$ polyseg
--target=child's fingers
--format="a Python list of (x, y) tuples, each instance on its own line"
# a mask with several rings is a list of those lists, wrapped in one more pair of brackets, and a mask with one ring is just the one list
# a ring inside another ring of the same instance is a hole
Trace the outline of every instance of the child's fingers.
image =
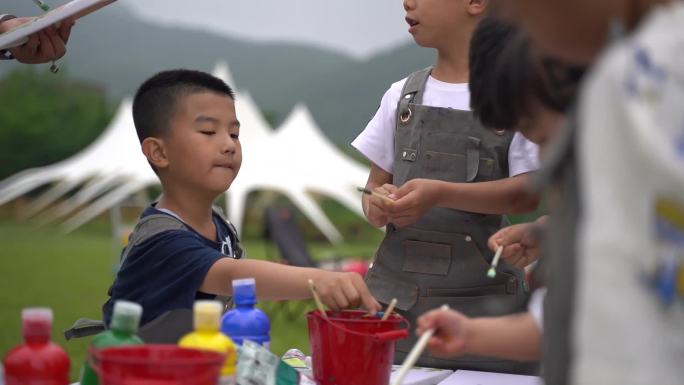
[(437, 349), (443, 346), (444, 345), (444, 341), (440, 338), (436, 336), (432, 336), (428, 342), (428, 347), (431, 349)]
[(346, 309), (350, 308), (350, 303), (341, 287), (339, 288), (333, 292), (333, 297), (335, 301), (340, 309)]
[(405, 213), (410, 210), (414, 209), (415, 207), (419, 205), (420, 201), (420, 197), (416, 194), (411, 192), (399, 198), (393, 202), (391, 209), (392, 213)]
[(371, 224), (377, 227), (385, 226), (389, 223), (389, 219), (387, 213), (380, 207), (375, 204), (370, 200), (369, 201), (367, 211), (367, 216)]
[(428, 348), (434, 355), (438, 356), (447, 357), (453, 355), (458, 352), (451, 352), (449, 348), (448, 344), (444, 339), (437, 337), (432, 337), (428, 342)]
[(335, 311), (337, 311), (341, 310), (341, 308), (337, 302), (333, 293), (330, 293), (324, 296), (321, 296), (321, 299), (324, 304), (330, 308)]
[(493, 252), (500, 246), (506, 247), (516, 243), (520, 243), (529, 231), (532, 225), (528, 223), (523, 223), (521, 224), (517, 224), (506, 227), (498, 231), (493, 235), (492, 235), (488, 241), (488, 245)]
[(431, 310), (418, 318), (417, 323), (417, 335), (422, 335), (426, 330), (437, 327), (437, 319), (439, 316), (439, 310)]
[(348, 308), (358, 308), (361, 304), (361, 298), (360, 294), (354, 285), (352, 281), (348, 281), (342, 286), (341, 291), (345, 297), (348, 304)]
[(373, 191), (374, 194), (372, 196), (379, 199), (383, 201), (393, 201), (390, 197), (393, 186), (388, 184), (385, 184), (385, 185), (374, 188)]
[(488, 247), (493, 251), (497, 251), (498, 247), (503, 246), (504, 248), (514, 242), (517, 242), (517, 240), (512, 239), (511, 235), (512, 231), (512, 225), (501, 229), (491, 236), (488, 241)]
[(40, 31), (38, 34), (40, 42), (38, 50), (42, 58), (54, 58), (54, 52), (53, 48), (52, 43), (46, 32)]
[(381, 188), (387, 193), (384, 195), (394, 194), (398, 191), (398, 187), (394, 185), (390, 184), (385, 184), (379, 188)]
[(48, 38), (50, 39), (53, 49), (53, 55), (50, 59), (58, 59), (64, 56), (66, 52), (66, 48), (65, 44), (58, 34), (55, 29), (53, 34), (48, 34)]
[(29, 36), (28, 42), (21, 46), (9, 50), (20, 60), (26, 57), (32, 57), (36, 55), (40, 45), (40, 40), (39, 35), (40, 34), (36, 33)]
[(501, 258), (506, 261), (510, 263), (510, 262), (519, 258), (522, 250), (522, 246), (518, 243), (514, 243), (503, 247), (502, 253), (501, 254)]
[(491, 251), (496, 251), (501, 243), (501, 236), (500, 234), (503, 229), (497, 232), (491, 236), (488, 240), (488, 246)]
[(444, 357), (446, 358), (451, 357), (458, 356), (464, 353), (462, 346), (446, 341), (442, 339), (438, 339), (434, 342), (428, 346), (432, 354), (439, 357)]
[(385, 214), (389, 212), (393, 204), (394, 203), (387, 198), (383, 198), (375, 196), (371, 196), (369, 203), (374, 206), (378, 208), (381, 212)]
[(365, 308), (373, 315), (381, 309), (381, 305), (377, 301), (372, 295), (369, 290), (367, 286), (361, 277), (361, 276), (355, 273), (350, 273), (354, 277), (352, 282), (358, 293)]
[(368, 200), (369, 206), (368, 206), (370, 210), (373, 210), (379, 213), (383, 213), (384, 215), (384, 209), (381, 202), (381, 199), (373, 196), (370, 196)]
[(59, 29), (59, 35), (65, 45), (68, 41), (70, 36), (71, 30), (75, 22), (73, 18), (68, 18), (61, 23)]
[(515, 243), (508, 246), (504, 247), (501, 257), (509, 264), (514, 262), (518, 260), (522, 257), (523, 251), (523, 247), (519, 243)]

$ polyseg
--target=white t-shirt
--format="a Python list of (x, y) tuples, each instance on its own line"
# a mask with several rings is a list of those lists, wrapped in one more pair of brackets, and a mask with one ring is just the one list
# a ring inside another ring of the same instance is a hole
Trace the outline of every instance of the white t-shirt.
[[(393, 173), (394, 153), (394, 137), (397, 106), (406, 78), (393, 84), (386, 92), (374, 117), (352, 143), (354, 147), (375, 164), (389, 173)], [(442, 82), (429, 75), (424, 91), (422, 103), (429, 106), (465, 110), (469, 110), (470, 96), (467, 82), (458, 84)], [(538, 146), (524, 138), (521, 134), (515, 133), (509, 148), (509, 177), (539, 169)]]
[(528, 303), (528, 311), (532, 316), (534, 320), (540, 331), (543, 331), (543, 304), (547, 289), (543, 287), (536, 290), (531, 294), (530, 299)]
[(654, 268), (671, 246), (667, 237), (659, 238), (655, 223), (657, 202), (664, 197), (682, 204), (684, 199), (684, 59), (684, 4), (679, 1), (652, 11), (633, 36), (616, 44), (602, 56), (585, 82), (579, 105), (578, 154), (583, 219), (579, 224), (577, 275), (574, 323), (574, 357), (572, 369), (573, 384), (683, 384), (684, 376), (684, 308), (678, 301), (668, 308), (663, 307), (655, 289), (645, 283), (644, 274)]

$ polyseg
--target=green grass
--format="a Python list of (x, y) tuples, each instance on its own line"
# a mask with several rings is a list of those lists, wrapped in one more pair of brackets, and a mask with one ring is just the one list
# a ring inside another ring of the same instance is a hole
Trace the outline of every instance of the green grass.
[[(0, 290), (3, 294), (0, 303), (0, 354), (4, 355), (14, 346), (22, 342), (20, 314), (22, 308), (40, 306), (52, 307), (55, 315), (53, 330), (53, 340), (66, 349), (72, 361), (71, 380), (77, 380), (90, 339), (86, 338), (66, 341), (63, 336), (63, 331), (68, 328), (80, 317), (101, 319), (101, 306), (107, 298), (106, 292), (114, 277), (114, 270), (120, 245), (113, 244), (108, 218), (97, 219), (73, 233), (66, 235), (56, 226), (39, 227), (33, 223), (15, 220), (9, 211), (5, 209), (0, 212)], [(313, 309), (313, 303), (307, 302), (263, 303), (262, 306), (272, 318), (272, 351), (280, 356), (289, 348), (298, 348), (309, 354), (307, 325), (304, 313), (306, 309)], [(363, 242), (346, 243), (335, 247), (323, 242), (314, 243), (311, 247), (312, 253), (319, 258), (336, 255), (368, 257), (372, 254), (382, 236), (381, 232), (371, 230), (370, 234), (362, 235)], [(259, 239), (249, 239), (244, 242), (251, 259), (265, 256), (266, 245)], [(299, 315), (287, 317), (283, 311), (283, 307)]]
[(0, 352), (4, 354), (12, 347), (22, 342), (20, 318), (21, 308), (37, 306), (47, 306), (53, 309), (55, 317), (53, 331), (53, 339), (66, 349), (72, 361), (71, 379), (76, 379), (89, 341), (84, 339), (67, 342), (61, 333), (80, 317), (100, 318), (100, 307), (106, 298), (106, 291), (112, 280), (112, 241), (107, 233), (97, 234), (82, 232), (64, 236), (56, 228), (37, 228), (27, 224), (20, 224), (3, 219), (0, 223), (0, 270), (2, 274), (0, 289), (3, 293), (2, 308), (0, 315)]

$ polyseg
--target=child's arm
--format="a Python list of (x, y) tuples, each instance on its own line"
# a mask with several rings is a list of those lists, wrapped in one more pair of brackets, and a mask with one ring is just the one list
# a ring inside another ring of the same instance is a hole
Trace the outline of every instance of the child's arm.
[(541, 332), (533, 317), (529, 312), (496, 317), (469, 318), (453, 310), (443, 310), (437, 309), (429, 312), (418, 318), (418, 335), (433, 327), (437, 329), (427, 345), (434, 354), (446, 357), (459, 355), (467, 353), (523, 361), (530, 361), (539, 360), (541, 347)]
[(413, 223), (423, 216), (428, 209), (437, 206), (484, 214), (514, 214), (525, 213), (533, 210), (537, 207), (539, 200), (538, 196), (528, 192), (527, 187), (530, 177), (530, 173), (526, 173), (494, 181), (470, 183), (454, 183), (429, 179), (414, 179), (407, 182), (393, 193), (395, 200), (390, 209), (390, 221), (399, 226), (405, 226)]
[[(364, 213), (372, 225), (376, 227), (380, 227), (384, 226), (389, 222), (388, 217), (388, 209), (386, 200), (376, 196), (362, 194), (362, 205)], [(368, 190), (373, 191), (386, 196), (396, 191), (396, 186), (392, 185), (392, 181), (393, 175), (387, 172), (373, 163), (366, 186)]]
[(257, 294), (260, 299), (285, 300), (307, 299), (312, 297), (308, 284), (308, 279), (312, 279), (323, 302), (332, 309), (356, 308), (363, 304), (372, 314), (380, 310), (380, 305), (372, 296), (361, 276), (356, 273), (347, 273), (326, 271), (320, 269), (296, 267), (259, 260), (221, 258), (210, 268), (200, 289), (204, 292), (222, 295), (232, 295), (232, 280), (252, 277), (256, 279)]

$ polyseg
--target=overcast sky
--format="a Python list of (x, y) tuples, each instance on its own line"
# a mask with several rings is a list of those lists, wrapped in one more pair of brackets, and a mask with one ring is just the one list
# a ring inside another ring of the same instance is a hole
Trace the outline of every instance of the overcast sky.
[(404, 19), (402, 0), (236, 0), (119, 0), (119, 4), (124, 4), (138, 13), (146, 19), (162, 23), (180, 24), (213, 31), (230, 36), (269, 41), (298, 41), (341, 50), (358, 57), (365, 57), (411, 40)]

